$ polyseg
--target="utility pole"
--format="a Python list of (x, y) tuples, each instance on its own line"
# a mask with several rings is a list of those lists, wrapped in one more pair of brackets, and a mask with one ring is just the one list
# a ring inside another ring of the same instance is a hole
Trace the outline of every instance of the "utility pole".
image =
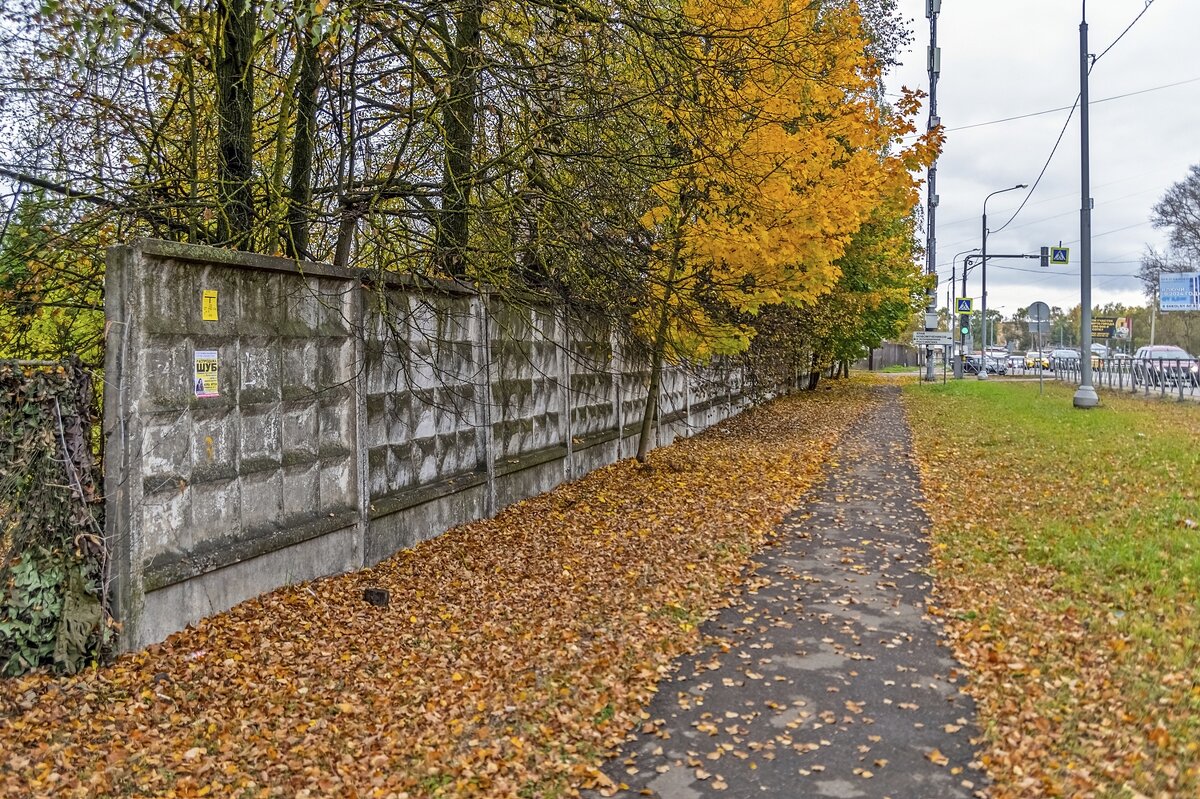
[[(930, 25), (930, 41), (928, 51), (929, 97), (929, 113), (927, 129), (931, 131), (940, 125), (937, 106), (937, 85), (940, 74), (940, 49), (937, 44), (937, 23), (942, 0), (926, 0), (926, 15)], [(936, 190), (937, 165), (935, 160), (929, 167), (927, 185), (927, 274), (936, 276), (936, 211), (939, 199)], [(928, 292), (925, 326), (926, 331), (936, 330), (937, 283)], [(925, 380), (932, 383), (935, 379), (934, 366), (931, 347), (926, 347)], [(953, 308), (950, 313), (953, 319)]]
[(987, 238), (988, 232), (986, 206), (989, 199), (996, 194), (1027, 188), (1027, 184), (1018, 184), (1012, 187), (992, 192), (985, 197), (983, 204), (981, 232), (982, 236), (981, 271), (982, 276), (981, 309), (981, 369), (978, 374), (978, 380), (987, 380), (986, 360), (987, 334), (987, 304), (986, 271), (988, 257), (987, 252)]
[[(968, 341), (971, 315), (967, 314), (964, 316), (960, 316), (961, 338), (961, 354), (959, 368), (958, 372), (956, 376), (960, 378), (965, 377), (965, 368), (966, 358), (968, 354)], [(964, 267), (962, 277), (962, 290), (961, 297), (967, 298), (967, 279), (971, 256), (967, 255), (964, 259)]]
[(1089, 129), (1089, 80), (1088, 27), (1086, 21), (1086, 0), (1083, 0), (1080, 30), (1080, 71), (1081, 151), (1081, 211), (1080, 234), (1081, 269), (1081, 383), (1073, 397), (1073, 404), (1075, 408), (1090, 409), (1099, 405), (1099, 398), (1092, 384), (1091, 341), (1092, 302), (1091, 297), (1091, 217)]
[[(1158, 305), (1158, 299), (1159, 285), (1156, 281), (1154, 285), (1154, 290), (1152, 295), (1151, 310), (1151, 327), (1149, 343), (1152, 347), (1155, 343), (1155, 337), (1156, 313)], [(1159, 279), (1162, 277), (1160, 271)]]

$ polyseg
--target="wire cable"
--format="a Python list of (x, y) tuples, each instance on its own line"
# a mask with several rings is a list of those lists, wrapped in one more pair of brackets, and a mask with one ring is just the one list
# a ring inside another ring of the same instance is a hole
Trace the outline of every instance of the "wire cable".
[[(1014, 214), (998, 229), (993, 232), (1001, 232), (1016, 219), (1036, 190), (1054, 157), (1072, 118), (1079, 105), (1081, 94), (1077, 95), (1061, 131), (1038, 177)], [(1145, 0), (1145, 5), (1142, 10), (1119, 36), (1094, 59), (1088, 69), (1088, 75), (1102, 56), (1113, 49), (1148, 11), (1154, 0)]]
[(1033, 195), (1045, 174), (1061, 143), (1075, 111), (1078, 107), (1081, 95), (1077, 95), (1074, 102), (1052, 149), (1037, 178), (1013, 215), (999, 229), (990, 232), (999, 233), (1009, 226), (1018, 216)]
[(1124, 37), (1137, 23), (1145, 14), (1153, 4), (1155, 0), (1145, 0), (1145, 4), (1143, 9), (1117, 38), (1103, 51), (1092, 59), (1092, 63), (1088, 71), (1089, 75), (1097, 62), (1102, 58), (1120, 42)]
[[(972, 129), (1045, 115), (1069, 109), (1070, 105), (993, 120), (965, 125), (946, 129), (947, 133)], [(1193, 78), (1104, 98), (1089, 101), (1089, 105), (1094, 105), (1176, 87), (1200, 81), (1200, 76)]]

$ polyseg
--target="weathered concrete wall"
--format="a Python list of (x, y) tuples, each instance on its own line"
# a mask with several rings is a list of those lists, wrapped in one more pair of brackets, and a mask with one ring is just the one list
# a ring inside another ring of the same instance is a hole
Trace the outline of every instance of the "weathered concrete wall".
[(853, 368), (865, 370), (879, 370), (895, 366), (917, 366), (923, 364), (924, 349), (893, 342), (884, 342), (881, 346), (869, 351), (866, 356), (853, 364)]
[[(634, 453), (648, 382), (647, 366), (624, 357), (606, 325), (574, 319), (555, 306), (518, 306), (447, 283), (365, 285), (361, 273), (322, 265), (146, 240), (110, 251), (106, 291), (109, 328), (105, 395), (108, 532), (123, 645), (132, 648), (155, 642), (187, 624), (277, 586), (374, 564), (394, 552)], [(660, 445), (703, 428), (744, 408), (739, 374), (708, 370), (701, 376), (670, 369), (664, 376), (658, 426)], [(202, 380), (212, 359), (204, 353), (216, 353), (216, 386)]]

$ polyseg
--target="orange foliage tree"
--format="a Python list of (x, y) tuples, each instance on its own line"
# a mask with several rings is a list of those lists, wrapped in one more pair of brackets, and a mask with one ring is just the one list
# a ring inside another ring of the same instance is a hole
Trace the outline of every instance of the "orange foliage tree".
[(910, 120), (919, 108), (919, 97), (907, 93), (895, 110), (878, 102), (879, 69), (868, 55), (868, 43), (856, 4), (823, 7), (779, 1), (756, 3), (686, 0), (685, 12), (697, 29), (690, 60), (694, 73), (679, 78), (679, 92), (659, 99), (665, 131), (672, 140), (679, 160), (652, 188), (655, 204), (640, 219), (650, 246), (634, 326), (651, 354), (651, 376), (638, 459), (650, 449), (662, 365), (667, 361), (696, 360), (745, 351), (753, 335), (752, 317), (767, 305), (810, 306), (835, 289), (842, 273), (839, 263), (862, 225), (874, 216), (907, 218), (916, 202), (914, 171), (926, 165), (936, 152), (940, 134), (925, 136), (899, 150), (899, 138), (915, 130)]

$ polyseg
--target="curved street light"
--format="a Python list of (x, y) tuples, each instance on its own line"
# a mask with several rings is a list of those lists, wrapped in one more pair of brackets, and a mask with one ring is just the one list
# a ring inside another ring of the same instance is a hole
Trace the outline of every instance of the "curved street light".
[(1011, 187), (995, 191), (987, 195), (983, 203), (982, 226), (982, 253), (981, 257), (982, 277), (981, 320), (981, 334), (982, 332), (980, 370), (978, 374), (978, 379), (987, 380), (986, 356), (987, 336), (987, 302), (986, 279), (987, 247), (987, 214), (986, 209), (988, 200), (995, 195), (1015, 190), (1027, 188), (1027, 184), (1018, 184)]

